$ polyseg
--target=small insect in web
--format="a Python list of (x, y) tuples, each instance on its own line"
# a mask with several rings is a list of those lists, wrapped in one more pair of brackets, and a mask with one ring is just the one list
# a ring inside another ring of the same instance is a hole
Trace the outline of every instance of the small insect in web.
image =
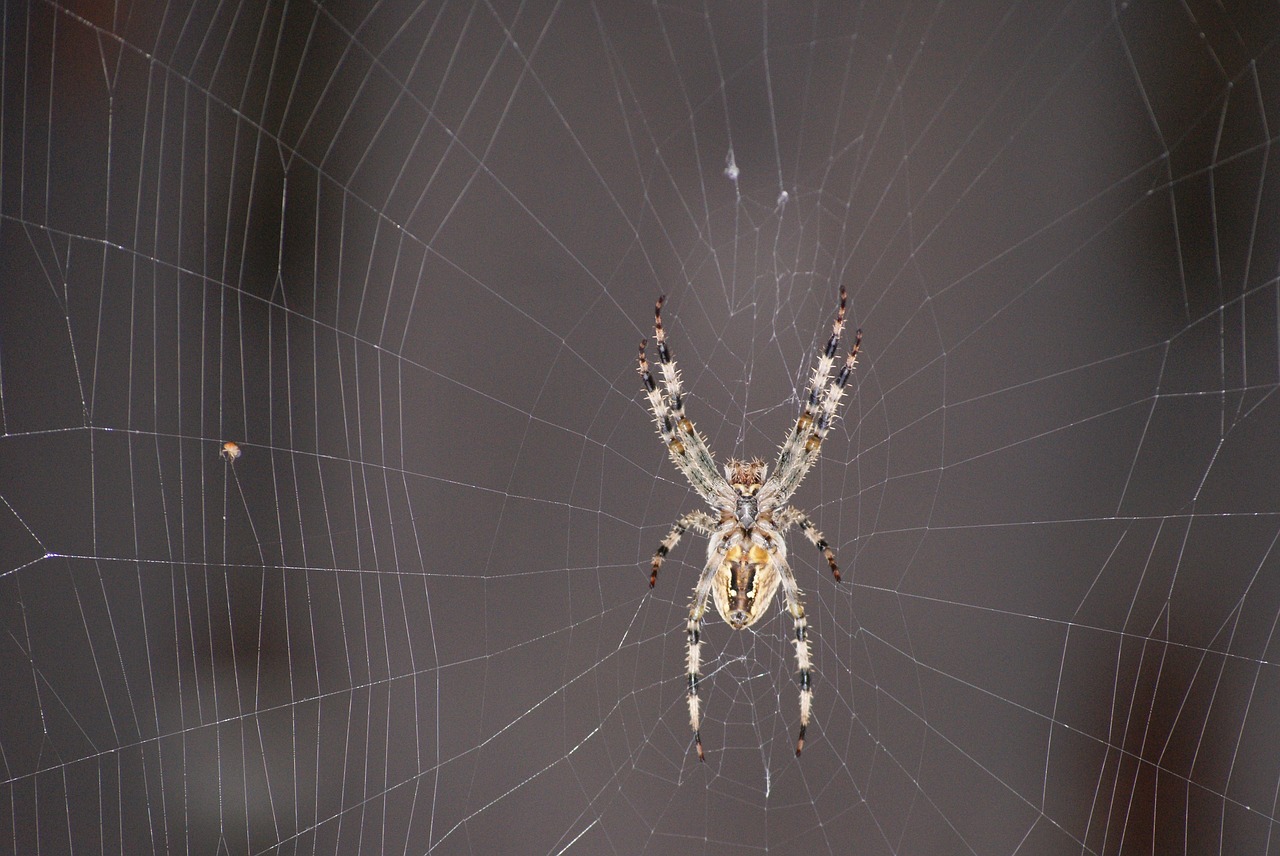
[(801, 755), (812, 706), (811, 661), (806, 619), (798, 584), (787, 562), (786, 531), (794, 524), (822, 552), (837, 583), (841, 578), (834, 553), (806, 513), (786, 503), (819, 457), (820, 447), (833, 422), (860, 351), (861, 329), (837, 375), (831, 376), (845, 322), (847, 294), (842, 286), (832, 333), (813, 370), (801, 414), (782, 445), (771, 476), (763, 460), (729, 460), (721, 474), (704, 439), (686, 415), (680, 376), (666, 342), (661, 313), (665, 296), (656, 300), (654, 336), (661, 369), (661, 387), (655, 380), (646, 357), (648, 339), (640, 341), (638, 368), (657, 428), (672, 460), (714, 513), (698, 509), (679, 518), (653, 556), (650, 587), (655, 586), (661, 564), (689, 528), (708, 537), (707, 561), (695, 586), (687, 623), (687, 699), (698, 758), (705, 761), (700, 732), (700, 702), (697, 690), (700, 665), (700, 626), (710, 597), (723, 620), (734, 629), (744, 629), (762, 618), (780, 586), (786, 607), (793, 619), (800, 688), (800, 725), (795, 754)]
[(227, 441), (222, 446), (220, 454), (228, 463), (233, 463), (242, 455), (242, 451), (236, 442), (231, 441)]

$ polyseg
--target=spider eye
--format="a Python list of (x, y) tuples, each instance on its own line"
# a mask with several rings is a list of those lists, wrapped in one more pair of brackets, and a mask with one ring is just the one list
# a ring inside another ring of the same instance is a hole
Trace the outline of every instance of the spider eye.
[(733, 458), (724, 467), (726, 479), (739, 492), (749, 489), (753, 492), (763, 483), (767, 474), (767, 466), (759, 459), (744, 462)]

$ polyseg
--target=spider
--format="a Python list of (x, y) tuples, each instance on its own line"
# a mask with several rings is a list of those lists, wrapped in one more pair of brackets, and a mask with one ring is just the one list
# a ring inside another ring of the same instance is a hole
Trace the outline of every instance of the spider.
[(832, 333), (813, 370), (802, 411), (794, 427), (782, 445), (771, 476), (763, 460), (728, 460), (721, 475), (705, 440), (686, 415), (679, 372), (666, 342), (661, 313), (665, 295), (656, 300), (654, 336), (661, 369), (661, 388), (655, 380), (646, 357), (647, 338), (639, 344), (638, 369), (659, 434), (672, 460), (714, 513), (696, 509), (678, 519), (652, 558), (650, 587), (655, 586), (662, 563), (689, 528), (708, 537), (706, 564), (695, 586), (687, 623), (687, 700), (698, 760), (706, 761), (700, 734), (700, 702), (697, 689), (700, 664), (700, 627), (710, 597), (725, 623), (738, 630), (754, 625), (766, 611), (779, 587), (794, 624), (800, 691), (800, 725), (795, 754), (801, 755), (812, 704), (811, 661), (806, 619), (797, 581), (787, 562), (786, 531), (794, 524), (823, 554), (837, 583), (841, 578), (834, 552), (806, 513), (786, 504), (819, 456), (820, 447), (833, 422), (860, 350), (861, 330), (856, 331), (854, 344), (834, 380), (831, 375), (845, 321), (847, 291), (841, 286)]
[(233, 463), (241, 456), (242, 452), (238, 444), (232, 441), (228, 441), (223, 444), (220, 454), (227, 461)]

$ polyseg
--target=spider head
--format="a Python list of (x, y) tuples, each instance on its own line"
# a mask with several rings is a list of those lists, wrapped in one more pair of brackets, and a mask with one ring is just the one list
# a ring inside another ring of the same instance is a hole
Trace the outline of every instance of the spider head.
[(737, 515), (740, 525), (749, 531), (754, 525), (758, 510), (758, 501), (756, 495), (760, 489), (767, 475), (767, 468), (763, 461), (756, 459), (749, 461), (743, 461), (732, 459), (725, 466), (726, 477), (737, 495)]
[(727, 462), (724, 469), (726, 478), (738, 494), (744, 496), (754, 496), (764, 482), (767, 476), (767, 467), (761, 459), (756, 458), (749, 461), (744, 461), (732, 459)]

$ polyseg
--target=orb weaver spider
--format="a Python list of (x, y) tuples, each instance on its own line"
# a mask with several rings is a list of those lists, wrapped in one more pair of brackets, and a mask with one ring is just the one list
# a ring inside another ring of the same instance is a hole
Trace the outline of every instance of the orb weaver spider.
[(652, 559), (650, 587), (655, 586), (662, 562), (690, 528), (708, 538), (706, 564), (695, 586), (687, 623), (687, 702), (699, 761), (706, 761), (700, 733), (700, 702), (697, 690), (700, 666), (700, 626), (710, 598), (722, 619), (733, 629), (745, 629), (760, 620), (780, 587), (794, 626), (800, 689), (800, 725), (795, 754), (801, 755), (812, 708), (811, 655), (801, 591), (787, 560), (786, 531), (794, 524), (823, 554), (837, 583), (841, 578), (833, 550), (805, 512), (786, 504), (819, 457), (821, 444), (830, 429), (859, 354), (862, 335), (858, 329), (851, 349), (834, 379), (831, 375), (845, 322), (847, 293), (842, 286), (832, 333), (813, 370), (802, 412), (781, 448), (771, 476), (763, 460), (728, 460), (721, 474), (704, 439), (686, 414), (680, 376), (666, 341), (661, 312), (666, 296), (656, 300), (654, 334), (662, 382), (656, 382), (646, 357), (648, 339), (641, 339), (637, 366), (658, 432), (674, 463), (711, 509), (683, 514), (663, 540)]

